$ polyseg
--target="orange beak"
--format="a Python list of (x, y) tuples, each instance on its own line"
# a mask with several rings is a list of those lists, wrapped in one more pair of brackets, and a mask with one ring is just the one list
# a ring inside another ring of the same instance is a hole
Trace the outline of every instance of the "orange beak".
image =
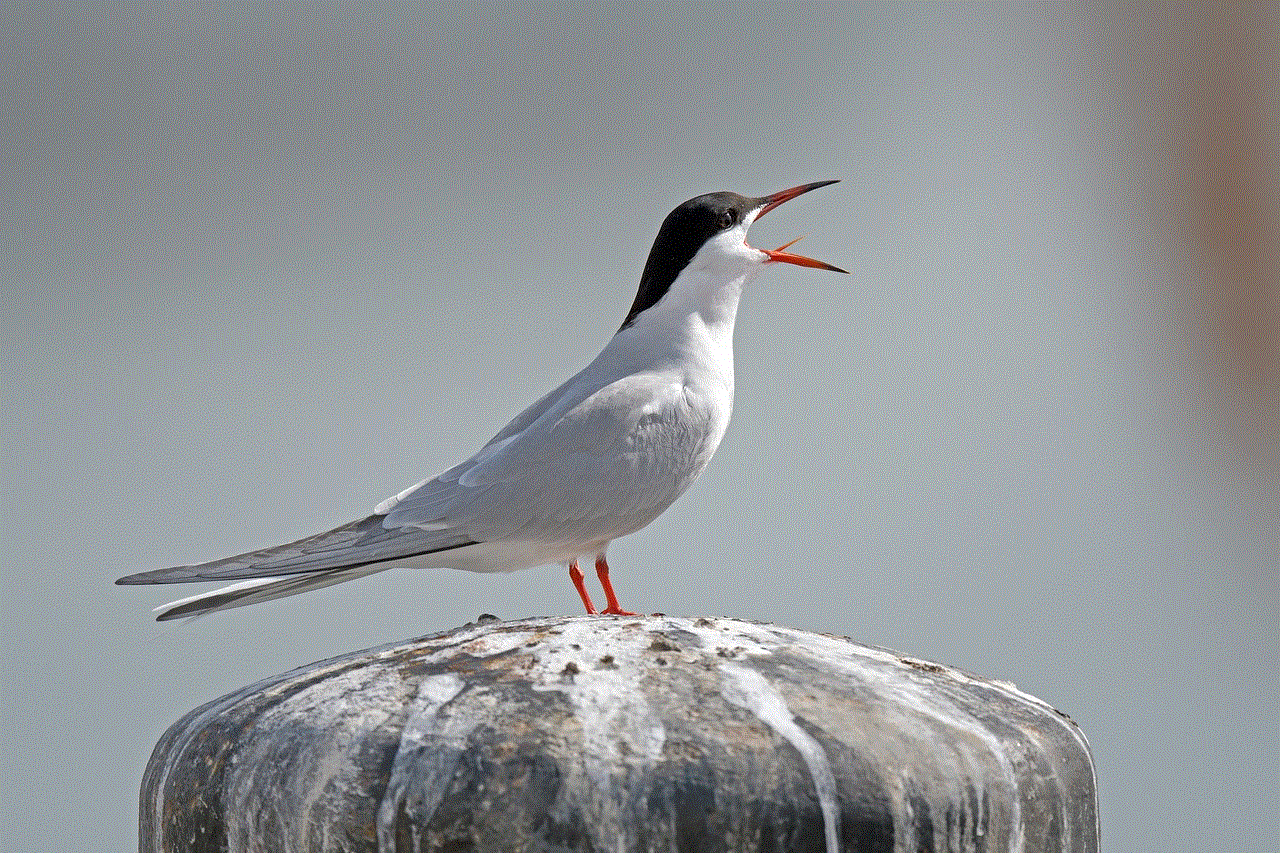
[[(847, 271), (818, 260), (784, 251), (801, 238), (797, 238), (775, 250), (763, 250), (768, 257), (768, 262), (780, 262), (843, 273)], [(756, 217), (758, 219), (784, 202), (817, 188), (838, 182), (834, 180), (830, 180), (806, 184), (784, 190), (762, 198), (763, 205)]]
[(847, 274), (847, 271), (825, 262), (796, 254), (783, 251), (797, 242), (802, 238), (796, 238), (775, 250), (762, 250), (769, 258), (769, 262), (783, 262), (801, 266), (816, 268)]

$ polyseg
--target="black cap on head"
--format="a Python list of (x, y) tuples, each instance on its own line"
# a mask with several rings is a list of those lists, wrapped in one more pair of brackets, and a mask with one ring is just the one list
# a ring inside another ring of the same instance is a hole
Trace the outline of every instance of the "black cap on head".
[(726, 191), (707, 194), (688, 200), (675, 208), (664, 220), (649, 255), (635, 300), (621, 328), (631, 324), (637, 315), (658, 302), (707, 240), (719, 233), (740, 224), (746, 215), (763, 204), (765, 199), (745, 197), (735, 193)]

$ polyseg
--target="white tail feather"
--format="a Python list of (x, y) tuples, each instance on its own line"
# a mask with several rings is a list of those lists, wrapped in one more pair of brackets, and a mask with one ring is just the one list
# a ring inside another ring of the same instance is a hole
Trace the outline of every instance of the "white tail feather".
[(167, 603), (154, 609), (158, 621), (196, 616), (291, 596), (384, 571), (388, 567), (367, 565), (315, 573), (275, 577), (255, 578)]

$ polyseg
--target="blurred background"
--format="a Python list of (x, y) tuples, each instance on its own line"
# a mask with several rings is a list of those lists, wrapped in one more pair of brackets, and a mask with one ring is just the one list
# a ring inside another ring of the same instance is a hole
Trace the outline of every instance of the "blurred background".
[(850, 269), (851, 277), (772, 267), (743, 298), (737, 331), (737, 409), (727, 437), (703, 479), (659, 521), (610, 549), (622, 604), (645, 611), (742, 617), (839, 634), (1014, 682), (1077, 719), (1095, 749), (1107, 850), (1280, 850), (1277, 358), (1278, 6), (1272, 5), (1087, 7), (487, 5), (328, 7), (7, 4), (0, 11), (4, 162), (0, 175), (4, 291), (3, 688), (3, 850), (125, 850), (135, 846), (137, 786), (154, 741), (186, 710), (254, 680), (332, 655), (453, 627), (487, 612), (510, 618), (579, 610), (562, 567), (497, 576), (406, 570), (188, 624), (153, 624), (148, 608), (199, 589), (112, 587), (125, 573), (214, 558), (299, 537), (363, 515), (386, 496), (469, 455), (514, 413), (592, 358), (624, 317), (657, 226), (680, 200), (719, 188), (759, 195), (811, 180), (844, 179), (785, 207), (753, 228), (753, 243), (771, 247), (805, 234), (800, 251)]

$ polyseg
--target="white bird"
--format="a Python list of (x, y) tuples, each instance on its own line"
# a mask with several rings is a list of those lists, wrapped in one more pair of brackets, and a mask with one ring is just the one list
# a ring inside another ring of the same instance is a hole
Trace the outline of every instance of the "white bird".
[(758, 218), (788, 200), (836, 181), (821, 181), (754, 198), (723, 191), (699, 196), (676, 207), (663, 222), (647, 261), (634, 302), (619, 330), (589, 365), (523, 411), (470, 458), (381, 502), (370, 516), (291, 543), (204, 563), (135, 574), (117, 580), (118, 585), (234, 580), (241, 582), (157, 607), (159, 621), (196, 615), (277, 599), (397, 567), (446, 567), (480, 572), (507, 571), (554, 563), (564, 563), (588, 613), (595, 614), (578, 561), (592, 558), (607, 602), (603, 614), (625, 615), (611, 585), (605, 551), (612, 540), (646, 527), (686, 490), (706, 467), (729, 425), (734, 387), (732, 337), (740, 294), (765, 265), (776, 261), (845, 273), (835, 266), (784, 251), (795, 241), (770, 252), (746, 244), (747, 229)]

